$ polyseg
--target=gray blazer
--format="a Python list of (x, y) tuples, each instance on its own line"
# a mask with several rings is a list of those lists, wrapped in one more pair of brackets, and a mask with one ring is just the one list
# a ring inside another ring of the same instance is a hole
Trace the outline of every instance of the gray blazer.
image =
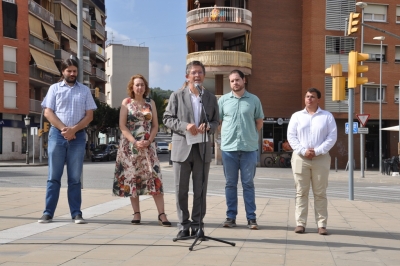
[[(163, 121), (164, 125), (173, 131), (172, 142), (171, 161), (183, 162), (188, 158), (192, 145), (188, 145), (185, 136), (187, 124), (195, 123), (189, 87), (186, 87), (171, 94), (166, 110), (163, 115)], [(210, 134), (213, 134), (217, 129), (219, 125), (219, 111), (217, 99), (213, 94), (206, 90), (205, 89), (202, 97), (202, 101), (204, 105), (204, 108), (207, 114), (210, 127), (206, 150), (205, 158), (203, 158), (206, 162), (211, 162), (211, 147)], [(201, 155), (203, 157), (204, 151), (204, 144), (200, 142), (199, 146)], [(202, 110), (200, 119), (201, 123), (204, 121), (204, 113)]]

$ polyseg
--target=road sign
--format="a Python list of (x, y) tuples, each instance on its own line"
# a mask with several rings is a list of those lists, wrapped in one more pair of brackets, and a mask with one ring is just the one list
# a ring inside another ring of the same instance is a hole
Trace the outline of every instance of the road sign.
[(358, 128), (358, 133), (361, 134), (368, 134), (369, 132), (369, 128), (365, 127), (362, 127)]
[(365, 127), (366, 124), (370, 115), (371, 114), (356, 114), (357, 117), (363, 127)]
[(31, 127), (31, 132), (30, 132), (32, 136), (37, 135), (38, 128), (36, 127)]
[[(353, 122), (353, 134), (357, 134), (358, 132), (358, 122)], [(349, 132), (349, 126), (347, 121), (345, 124), (345, 133), (348, 134)]]

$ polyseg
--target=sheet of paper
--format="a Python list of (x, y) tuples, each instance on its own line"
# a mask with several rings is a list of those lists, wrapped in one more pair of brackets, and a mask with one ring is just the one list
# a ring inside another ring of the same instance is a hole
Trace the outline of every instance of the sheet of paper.
[[(191, 132), (186, 131), (186, 136), (187, 144), (190, 145), (203, 142), (204, 134), (199, 134), (195, 135), (195, 136), (190, 133)], [(208, 141), (208, 136), (206, 133), (206, 141)]]

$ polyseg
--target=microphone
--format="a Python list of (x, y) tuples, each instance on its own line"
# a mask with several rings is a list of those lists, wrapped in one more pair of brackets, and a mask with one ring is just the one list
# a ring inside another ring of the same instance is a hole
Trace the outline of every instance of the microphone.
[(199, 94), (199, 96), (202, 96), (202, 92), (203, 92), (201, 87), (200, 84), (196, 83), (194, 85), (197, 90), (198, 90)]

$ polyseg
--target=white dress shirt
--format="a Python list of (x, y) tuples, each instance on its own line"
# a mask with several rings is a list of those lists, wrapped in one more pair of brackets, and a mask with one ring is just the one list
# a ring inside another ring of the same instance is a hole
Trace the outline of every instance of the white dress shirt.
[(312, 116), (307, 112), (306, 108), (293, 114), (289, 122), (287, 135), (289, 143), (296, 154), (305, 155), (307, 149), (313, 148), (316, 156), (328, 153), (329, 151), (334, 145), (337, 139), (337, 129), (335, 119), (331, 113), (318, 107), (317, 111)]
[(190, 92), (191, 99), (194, 116), (194, 120), (195, 120), (196, 127), (199, 127), (201, 123), (200, 124), (201, 110), (201, 98), (199, 94), (197, 97), (197, 95), (193, 93), (189, 90)]

